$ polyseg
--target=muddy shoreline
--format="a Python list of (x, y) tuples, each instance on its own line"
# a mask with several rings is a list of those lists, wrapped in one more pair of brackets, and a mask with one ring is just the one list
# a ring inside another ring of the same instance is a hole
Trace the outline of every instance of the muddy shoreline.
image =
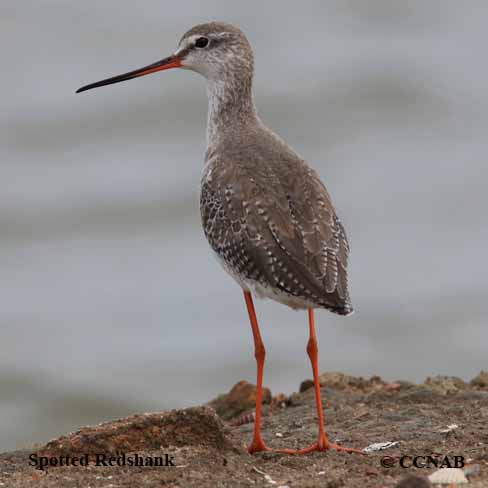
[[(379, 443), (392, 442), (391, 447), (362, 456), (333, 452), (317, 452), (297, 457), (268, 451), (251, 456), (244, 450), (252, 435), (254, 386), (240, 381), (227, 393), (203, 406), (150, 414), (140, 414), (82, 429), (39, 446), (0, 455), (0, 487), (17, 488), (30, 486), (47, 487), (252, 487), (396, 487), (415, 488), (429, 486), (426, 477), (437, 470), (434, 466), (414, 467), (413, 457), (451, 461), (460, 455), (468, 468), (469, 487), (476, 488), (488, 486), (488, 373), (482, 373), (468, 383), (453, 377), (431, 377), (421, 384), (400, 381), (388, 383), (377, 377), (366, 379), (348, 376), (340, 373), (324, 373), (321, 377), (322, 394), (327, 433), (332, 441), (360, 449)], [(263, 399), (263, 439), (272, 448), (300, 448), (314, 443), (316, 435), (315, 402), (310, 380), (304, 380), (296, 393), (274, 395), (268, 390)], [(49, 460), (84, 458), (87, 464), (38, 468), (33, 461), (42, 457)], [(114, 458), (112, 464), (97, 463), (97, 456), (104, 454), (105, 461)], [(381, 465), (386, 455), (392, 467)], [(407, 467), (400, 467), (400, 458), (405, 458)], [(159, 458), (163, 464), (150, 464)], [(143, 461), (128, 463), (129, 458)]]

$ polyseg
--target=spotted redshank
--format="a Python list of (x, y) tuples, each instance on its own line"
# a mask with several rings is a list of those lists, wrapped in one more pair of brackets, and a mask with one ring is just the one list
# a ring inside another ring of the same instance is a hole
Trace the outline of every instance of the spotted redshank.
[(306, 349), (312, 365), (318, 421), (318, 441), (301, 450), (283, 449), (285, 453), (302, 453), (332, 449), (350, 452), (361, 451), (331, 443), (325, 434), (318, 370), (318, 351), (314, 321), (314, 308), (324, 308), (343, 316), (353, 312), (347, 285), (347, 264), (349, 248), (344, 228), (337, 216), (328, 193), (315, 171), (278, 136), (263, 124), (257, 114), (252, 95), (252, 86), (254, 66), (251, 46), (241, 30), (226, 23), (212, 22), (195, 26), (183, 35), (175, 52), (162, 60), (139, 69), (84, 86), (78, 92), (127, 80), (171, 68), (189, 69), (201, 74), (207, 79), (208, 102), (207, 146), (201, 185), (200, 208), (204, 232), (213, 251), (224, 268), (242, 288), (252, 330), (257, 368), (256, 412), (253, 439), (247, 450), (251, 453), (268, 450), (260, 434), (262, 383), (265, 349), (258, 325), (252, 295), (269, 298), (293, 308), (308, 310), (309, 340)]

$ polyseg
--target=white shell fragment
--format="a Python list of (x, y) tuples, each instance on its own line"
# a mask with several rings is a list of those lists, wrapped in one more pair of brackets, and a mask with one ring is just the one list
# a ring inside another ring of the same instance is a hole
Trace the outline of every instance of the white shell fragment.
[(260, 474), (264, 476), (264, 477), (268, 484), (275, 485), (278, 483), (274, 480), (273, 480), (271, 476), (263, 471), (255, 467), (253, 467), (253, 470)]
[(435, 485), (463, 484), (468, 483), (468, 481), (462, 469), (456, 468), (441, 468), (433, 473), (428, 477), (430, 482)]
[(363, 449), (363, 452), (367, 453), (379, 451), (387, 449), (394, 447), (395, 447), (400, 443), (397, 441), (392, 441), (390, 442), (386, 442), (374, 443), (368, 446)]
[(446, 427), (448, 428), (442, 429), (438, 432), (443, 433), (448, 433), (458, 428), (459, 426), (456, 424), (451, 424)]
[(267, 474), (264, 476), (266, 480), (269, 484), (271, 484), (275, 485), (277, 482), (272, 479), (270, 475)]

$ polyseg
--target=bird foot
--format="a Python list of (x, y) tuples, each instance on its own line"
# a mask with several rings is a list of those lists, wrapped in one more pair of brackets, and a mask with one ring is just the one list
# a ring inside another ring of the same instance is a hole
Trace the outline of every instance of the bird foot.
[(266, 446), (260, 437), (253, 438), (252, 443), (248, 446), (247, 450), (249, 454), (253, 454), (258, 452), (267, 451), (271, 451), (271, 449)]
[(290, 449), (280, 449), (276, 451), (281, 453), (298, 455), (305, 454), (315, 451), (326, 451), (332, 449), (339, 452), (343, 452), (359, 454), (365, 454), (361, 449), (350, 448), (331, 443), (325, 438), (319, 438), (318, 442), (315, 443), (308, 447), (296, 450)]

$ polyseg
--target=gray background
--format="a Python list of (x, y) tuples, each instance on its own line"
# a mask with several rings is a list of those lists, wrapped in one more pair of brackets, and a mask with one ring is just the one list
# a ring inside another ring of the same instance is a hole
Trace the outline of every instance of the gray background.
[[(0, 7), (1, 77), (0, 156), (0, 450), (12, 449), (48, 439), (78, 426), (134, 412), (190, 405), (208, 400), (243, 378), (254, 382), (254, 363), (250, 330), (240, 291), (211, 256), (199, 225), (198, 192), (205, 142), (206, 101), (204, 80), (192, 72), (175, 70), (78, 95), (73, 93), (80, 85), (145, 65), (171, 53), (183, 33), (195, 23), (217, 19), (236, 23), (247, 33), (256, 53), (255, 99), (263, 119), (319, 170), (333, 197), (352, 244), (351, 289), (356, 315), (346, 319), (322, 311), (317, 314), (321, 369), (414, 380), (440, 373), (469, 378), (488, 366), (485, 304), (488, 280), (485, 252), (488, 240), (486, 218), (488, 95), (486, 1), (375, 1), (187, 2), (94, 0), (80, 2), (3, 0)], [(265, 382), (275, 392), (296, 390), (301, 379), (311, 376), (305, 348), (307, 338), (306, 315), (270, 302), (256, 302), (268, 354)]]

